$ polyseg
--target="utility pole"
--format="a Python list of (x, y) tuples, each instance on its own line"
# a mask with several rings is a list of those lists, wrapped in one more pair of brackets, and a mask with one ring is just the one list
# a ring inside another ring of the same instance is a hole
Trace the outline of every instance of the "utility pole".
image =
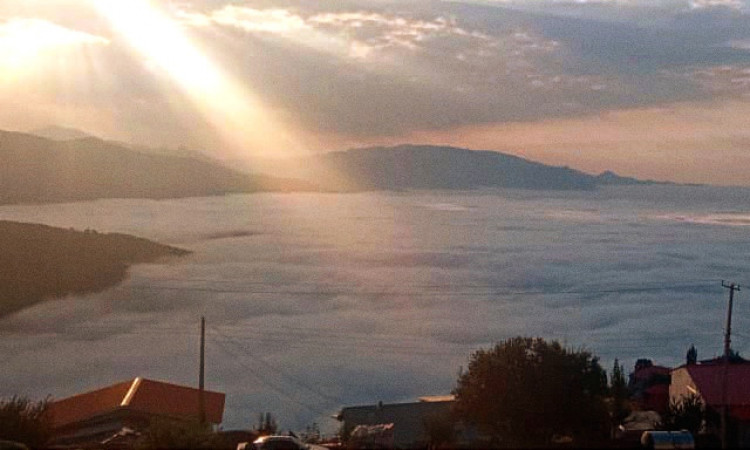
[(199, 378), (199, 418), (201, 424), (206, 423), (205, 401), (204, 397), (205, 381), (204, 373), (205, 369), (205, 317), (201, 316), (201, 323), (200, 345)]
[(729, 289), (729, 297), (725, 333), (722, 390), (722, 413), (721, 420), (722, 448), (729, 448), (728, 441), (728, 414), (729, 410), (728, 391), (728, 377), (731, 349), (731, 323), (733, 306), (734, 292), (740, 290), (740, 286), (733, 283), (727, 284), (722, 280), (721, 284), (723, 288)]

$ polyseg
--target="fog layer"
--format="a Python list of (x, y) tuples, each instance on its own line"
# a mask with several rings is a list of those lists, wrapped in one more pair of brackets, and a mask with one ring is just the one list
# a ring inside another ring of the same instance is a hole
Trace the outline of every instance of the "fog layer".
[[(328, 417), (344, 405), (412, 400), (418, 396), (448, 393), (473, 350), (518, 334), (559, 339), (572, 346), (584, 346), (601, 357), (608, 368), (616, 356), (630, 368), (637, 357), (648, 357), (663, 365), (680, 364), (689, 345), (695, 343), (701, 359), (720, 353), (727, 294), (720, 286), (721, 279), (743, 283), (749, 270), (750, 197), (745, 189), (660, 186), (603, 188), (591, 193), (549, 193), (508, 191), (335, 194), (262, 194), (176, 200), (109, 200), (68, 204), (1, 207), (0, 219), (132, 234), (192, 250), (193, 255), (160, 263), (133, 266), (126, 282), (101, 294), (48, 301), (0, 320), (0, 396), (15, 394), (61, 397), (139, 376), (197, 385), (199, 316), (207, 317), (207, 388), (227, 392), (225, 428), (251, 427), (260, 411), (274, 412), (283, 427), (297, 429), (316, 421), (330, 431), (337, 425)], [(748, 336), (747, 303), (740, 292), (736, 307), (733, 347), (746, 354)]]

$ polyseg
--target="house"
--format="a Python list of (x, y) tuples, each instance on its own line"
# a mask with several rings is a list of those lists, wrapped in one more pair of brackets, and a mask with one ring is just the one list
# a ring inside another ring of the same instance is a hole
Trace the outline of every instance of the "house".
[(669, 396), (670, 376), (671, 368), (652, 364), (651, 360), (647, 359), (639, 359), (636, 363), (633, 371), (629, 377), (628, 388), (631, 400), (637, 409), (647, 411), (655, 411), (661, 415), (665, 413), (668, 407), (669, 401)]
[(375, 405), (356, 406), (343, 408), (335, 418), (342, 422), (343, 436), (349, 436), (357, 426), (366, 426), (371, 428), (377, 425), (393, 434), (391, 440), (393, 448), (409, 448), (426, 447), (431, 441), (428, 429), (431, 422), (439, 424), (444, 427), (453, 423), (451, 419), (451, 408), (455, 401), (454, 396), (437, 396), (433, 397), (420, 397), (417, 402), (384, 404), (380, 402)]
[[(669, 392), (671, 401), (678, 401), (683, 397), (693, 394), (698, 396), (709, 409), (717, 413), (721, 413), (725, 403), (728, 407), (729, 423), (729, 446), (734, 447), (750, 447), (750, 363), (744, 362), (731, 363), (726, 367), (721, 359), (710, 361), (705, 361), (700, 364), (689, 364), (677, 368), (672, 371), (670, 388)], [(726, 369), (726, 398), (724, 394), (724, 379)]]
[[(100, 443), (126, 429), (136, 431), (146, 428), (154, 418), (166, 418), (178, 420), (199, 420), (201, 415), (200, 410), (200, 390), (193, 388), (139, 377), (103, 388), (55, 401), (50, 404), (49, 410), (53, 431), (52, 445), (77, 445), (91, 443)], [(204, 391), (205, 421), (216, 426), (222, 422), (225, 398), (225, 394), (211, 391)]]

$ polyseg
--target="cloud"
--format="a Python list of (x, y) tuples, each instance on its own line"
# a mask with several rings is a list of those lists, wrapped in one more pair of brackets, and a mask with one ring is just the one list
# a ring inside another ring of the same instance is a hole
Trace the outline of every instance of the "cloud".
[(55, 52), (78, 46), (108, 45), (110, 41), (103, 37), (72, 29), (44, 20), (33, 18), (12, 18), (0, 23), (0, 65), (6, 71), (20, 69), (27, 64), (34, 64), (37, 58), (47, 56)]
[(407, 14), (386, 13), (362, 10), (300, 13), (289, 9), (272, 8), (260, 9), (228, 5), (208, 13), (179, 11), (178, 15), (185, 23), (199, 27), (215, 25), (240, 29), (248, 33), (277, 36), (293, 40), (296, 44), (309, 47), (324, 53), (337, 53), (342, 56), (366, 60), (370, 56), (390, 50), (417, 50), (423, 48), (430, 40), (452, 38), (468, 38), (479, 44), (483, 42), (492, 45), (493, 37), (477, 31), (468, 31), (458, 26), (455, 18), (438, 15), (430, 18), (411, 17)]
[(285, 9), (258, 9), (247, 7), (238, 7), (231, 4), (207, 14), (203, 14), (194, 12), (178, 11), (177, 16), (183, 18), (186, 23), (197, 26), (206, 26), (214, 24), (236, 27), (249, 32), (255, 32), (279, 34), (289, 34), (310, 28), (302, 17)]
[[(687, 0), (644, 2), (563, 3), (547, 1), (504, 4), (406, 1), (402, 2), (343, 1), (319, 2), (260, 0), (239, 2), (207, 1), (153, 2), (206, 57), (246, 91), (254, 93), (269, 112), (298, 133), (303, 147), (317, 152), (442, 130), (518, 121), (526, 122), (681, 102), (707, 100), (740, 93), (742, 73), (750, 64), (750, 53), (745, 48), (750, 36), (750, 18), (727, 8), (709, 7), (690, 9)], [(66, 46), (75, 58), (62, 51), (42, 51), (54, 64), (41, 67), (32, 63), (12, 87), (0, 88), (0, 100), (6, 105), (27, 104), (15, 113), (0, 112), (0, 128), (30, 129), (54, 123), (83, 128), (106, 137), (149, 145), (208, 149), (223, 155), (226, 144), (212, 122), (199, 114), (186, 96), (156, 64), (129, 50), (128, 43), (89, 8), (68, 0), (11, 4), (0, 5), (0, 16), (27, 17), (71, 30), (82, 43)], [(730, 66), (735, 76), (719, 75), (716, 68)]]
[(27, 45), (30, 50), (38, 51), (49, 50), (72, 45), (90, 45), (97, 44), (104, 45), (109, 44), (109, 40), (105, 38), (80, 31), (70, 29), (45, 20), (30, 18), (12, 18), (0, 24), (0, 45), (7, 47), (13, 45)]
[[(659, 187), (572, 193), (507, 192), (502, 195), (403, 194), (239, 196), (174, 200), (108, 200), (73, 204), (2, 207), (2, 218), (133, 233), (165, 242), (181, 242), (196, 253), (184, 258), (132, 267), (128, 281), (104, 293), (44, 302), (0, 320), (0, 396), (22, 393), (38, 399), (48, 393), (61, 397), (140, 375), (193, 385), (197, 366), (199, 316), (208, 317), (207, 387), (228, 393), (225, 429), (245, 427), (257, 412), (271, 410), (286, 428), (300, 429), (316, 420), (333, 432), (336, 424), (325, 418), (344, 405), (410, 400), (420, 395), (447, 393), (454, 385), (456, 372), (473, 350), (518, 334), (563, 339), (569, 346), (585, 345), (608, 362), (616, 357), (628, 364), (643, 356), (665, 364), (679, 363), (687, 345), (694, 341), (704, 356), (720, 348), (722, 316), (715, 307), (724, 297), (717, 279), (745, 276), (750, 268), (745, 226), (726, 218), (746, 220), (750, 205), (746, 190), (695, 189), (684, 191)], [(210, 239), (241, 227), (266, 233)], [(619, 292), (626, 287), (669, 287), (659, 291)], [(676, 286), (713, 278), (717, 281), (690, 288)], [(737, 312), (737, 329), (747, 325), (747, 315)], [(719, 210), (746, 213), (716, 215)]]
[(690, 0), (689, 4), (691, 8), (696, 9), (702, 9), (706, 8), (719, 7), (735, 9), (740, 10), (745, 9), (747, 5), (743, 0)]

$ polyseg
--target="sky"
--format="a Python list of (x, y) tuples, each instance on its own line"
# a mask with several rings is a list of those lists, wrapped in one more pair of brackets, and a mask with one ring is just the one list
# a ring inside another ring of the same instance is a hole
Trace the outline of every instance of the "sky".
[(321, 2), (286, 0), (137, 0), (121, 2), (102, 0), (7, 0), (0, 2), (0, 129), (26, 131), (53, 125), (77, 128), (101, 137), (139, 145), (198, 150), (224, 160), (295, 156), (354, 147), (407, 143), (440, 144), (501, 151), (556, 165), (566, 165), (595, 174), (608, 169), (629, 176), (684, 182), (750, 185), (750, 126), (750, 1), (744, 0), (508, 0), (501, 1), (375, 0), (340, 0)]

